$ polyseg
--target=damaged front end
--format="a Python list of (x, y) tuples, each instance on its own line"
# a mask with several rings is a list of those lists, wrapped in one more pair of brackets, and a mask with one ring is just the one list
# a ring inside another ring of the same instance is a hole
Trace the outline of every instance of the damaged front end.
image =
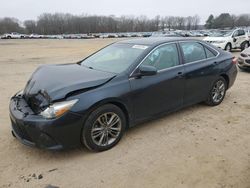
[(24, 100), (25, 100), (30, 108), (31, 108), (35, 115), (40, 115), (47, 119), (51, 119), (59, 117), (70, 110), (70, 109), (74, 104), (78, 102), (78, 99), (76, 99), (68, 101), (67, 100), (63, 101), (55, 102), (53, 104), (51, 99), (45, 90), (41, 90), (36, 94), (31, 95), (25, 94), (23, 96)]
[[(60, 105), (58, 107), (57, 103), (50, 104), (49, 99), (43, 91), (42, 91), (35, 95), (25, 95), (24, 92), (19, 92), (11, 98), (9, 107), (10, 113), (10, 117), (12, 129), (12, 134), (22, 143), (29, 146), (36, 146), (40, 148), (44, 148), (54, 150), (62, 149), (64, 147), (69, 148), (72, 146), (79, 145), (78, 140), (73, 137), (67, 137), (66, 135), (71, 131), (76, 135), (80, 132), (81, 122), (82, 116), (70, 112), (66, 114), (59, 118), (54, 118), (51, 108), (56, 108), (57, 112), (61, 112), (65, 113), (66, 111), (61, 108), (65, 109), (65, 104), (64, 106)], [(49, 117), (46, 117), (45, 112), (48, 112), (48, 109), (50, 109)], [(60, 128), (66, 126), (62, 129)]]
[(29, 106), (33, 111), (35, 114), (39, 114), (48, 107), (51, 103), (51, 99), (45, 90), (40, 90), (38, 93), (30, 95), (31, 94), (27, 94), (27, 93), (24, 89), (23, 96), (24, 100), (26, 101)]

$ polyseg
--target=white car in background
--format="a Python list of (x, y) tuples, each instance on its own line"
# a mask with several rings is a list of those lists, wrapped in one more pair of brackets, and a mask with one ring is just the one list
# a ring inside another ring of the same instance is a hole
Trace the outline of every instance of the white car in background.
[(5, 39), (22, 39), (26, 38), (26, 35), (15, 32), (11, 32), (13, 33), (8, 33), (4, 34), (2, 38)]
[(35, 34), (31, 34), (30, 33), (29, 38), (34, 39), (41, 39), (45, 37), (43, 35)]
[(210, 36), (203, 39), (205, 41), (217, 47), (227, 51), (231, 51), (233, 49), (241, 49), (242, 51), (247, 48), (249, 47), (249, 38), (247, 34), (244, 29), (236, 29), (234, 30), (227, 30), (216, 32)]
[(245, 29), (245, 31), (250, 41), (250, 29)]
[(240, 69), (243, 70), (248, 70), (249, 72), (250, 68), (250, 47), (248, 48), (241, 52), (241, 53), (238, 59), (238, 64), (237, 64)]

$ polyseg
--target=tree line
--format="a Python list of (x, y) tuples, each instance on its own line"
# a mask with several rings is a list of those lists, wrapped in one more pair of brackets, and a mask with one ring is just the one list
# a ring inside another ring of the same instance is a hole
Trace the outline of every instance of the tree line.
[[(200, 29), (200, 18), (198, 15), (185, 17), (177, 16), (157, 16), (153, 18), (149, 18), (145, 16), (123, 16), (117, 17), (112, 15), (108, 16), (82, 15), (76, 15), (60, 13), (51, 14), (49, 13), (44, 13), (37, 18), (37, 20), (28, 20), (21, 22), (15, 18), (0, 18), (0, 34), (15, 32), (30, 34), (32, 33), (48, 35), (59, 34), (95, 33), (125, 32), (149, 32), (163, 30), (169, 30), (173, 29), (184, 30), (193, 30)], [(250, 14), (245, 14), (237, 16), (228, 14), (229, 13), (224, 13), (216, 17), (210, 15), (206, 22), (205, 27), (208, 29), (224, 28), (228, 27), (243, 26), (250, 26)]]
[(198, 15), (186, 17), (166, 16), (167, 17), (157, 16), (153, 18), (149, 18), (145, 16), (123, 16), (119, 17), (113, 16), (104, 16), (82, 15), (78, 16), (70, 14), (58, 13), (53, 14), (45, 13), (40, 15), (37, 20), (27, 20), (22, 23), (15, 18), (4, 18), (0, 19), (0, 34), (12, 32), (20, 32), (29, 34), (33, 33), (42, 34), (66, 34), (89, 33), (99, 33), (122, 32), (149, 32), (162, 30), (167, 29), (197, 29), (199, 25), (200, 21), (200, 17)]
[(242, 14), (237, 16), (232, 14), (227, 13), (223, 13), (216, 17), (212, 15), (209, 16), (206, 22), (205, 27), (208, 29), (216, 29), (221, 28), (219, 29), (225, 28), (229, 28), (250, 26), (250, 14)]

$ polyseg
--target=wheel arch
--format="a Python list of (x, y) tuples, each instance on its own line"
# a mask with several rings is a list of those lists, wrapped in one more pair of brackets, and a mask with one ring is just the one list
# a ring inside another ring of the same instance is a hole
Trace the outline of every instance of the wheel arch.
[(107, 99), (106, 99), (99, 101), (91, 106), (88, 111), (87, 116), (96, 109), (100, 107), (101, 106), (108, 104), (112, 104), (120, 108), (123, 112), (125, 116), (126, 120), (126, 129), (129, 128), (131, 120), (131, 115), (130, 115), (128, 106), (122, 101), (116, 98), (109, 98)]
[(219, 76), (223, 77), (226, 81), (227, 85), (227, 89), (228, 89), (229, 83), (230, 79), (229, 81), (229, 76), (226, 74), (224, 73)]
[(227, 42), (226, 46), (225, 44), (225, 49), (227, 45), (231, 45), (230, 46), (232, 50), (232, 43), (231, 42)]
[(244, 46), (246, 42), (248, 45), (249, 48), (249, 41), (245, 40), (246, 41), (243, 41), (240, 45), (241, 50), (244, 50)]

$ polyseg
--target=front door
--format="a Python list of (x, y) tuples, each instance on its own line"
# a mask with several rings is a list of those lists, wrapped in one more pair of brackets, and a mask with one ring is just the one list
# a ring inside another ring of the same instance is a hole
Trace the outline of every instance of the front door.
[(132, 103), (134, 108), (135, 120), (139, 121), (153, 116), (160, 113), (165, 112), (171, 111), (181, 106), (183, 102), (184, 84), (183, 73), (184, 75), (184, 69), (179, 60), (179, 54), (176, 43), (172, 43), (170, 44), (165, 44), (160, 46), (151, 52), (147, 58), (143, 61), (141, 65), (154, 66), (158, 71), (156, 75), (142, 77), (138, 78), (134, 77), (130, 78), (130, 83), (132, 91), (131, 98)]

